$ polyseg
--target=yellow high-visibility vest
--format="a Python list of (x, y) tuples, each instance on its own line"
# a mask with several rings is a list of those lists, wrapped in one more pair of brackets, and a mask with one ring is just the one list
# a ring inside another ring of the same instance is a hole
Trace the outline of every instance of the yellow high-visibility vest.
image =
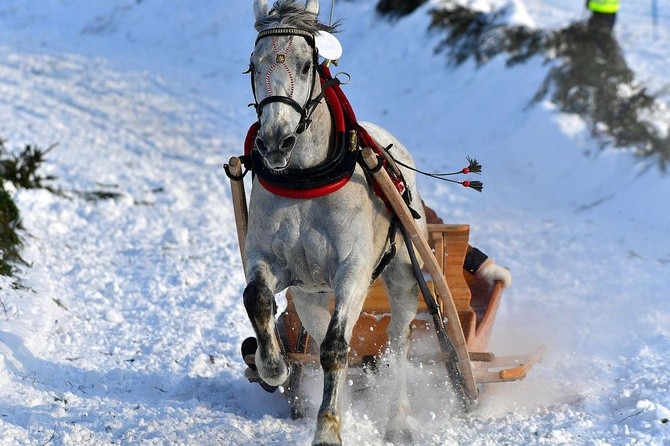
[(619, 0), (589, 0), (588, 7), (591, 11), (601, 13), (612, 14), (616, 13), (619, 9)]

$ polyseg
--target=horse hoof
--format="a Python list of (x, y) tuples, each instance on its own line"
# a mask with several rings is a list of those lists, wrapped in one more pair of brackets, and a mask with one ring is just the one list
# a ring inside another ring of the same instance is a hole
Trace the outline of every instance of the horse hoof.
[(340, 417), (331, 412), (326, 413), (320, 413), (317, 418), (317, 429), (312, 444), (314, 446), (341, 446), (342, 442), (340, 433), (341, 425)]
[(408, 444), (412, 444), (413, 438), (410, 428), (403, 428), (401, 429), (387, 429), (385, 436), (385, 441), (392, 443), (395, 445)]
[(256, 353), (256, 365), (261, 379), (270, 386), (281, 386), (287, 381), (290, 375), (290, 368), (284, 359), (280, 357), (273, 361), (262, 361), (260, 357), (259, 350)]

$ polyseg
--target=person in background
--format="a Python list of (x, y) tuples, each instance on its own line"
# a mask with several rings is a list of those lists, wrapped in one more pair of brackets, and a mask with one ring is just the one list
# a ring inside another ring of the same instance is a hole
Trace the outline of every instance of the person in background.
[(596, 30), (601, 30), (611, 32), (616, 20), (616, 14), (619, 9), (619, 0), (587, 0), (586, 3), (587, 8), (591, 11), (591, 16), (588, 22), (589, 28)]

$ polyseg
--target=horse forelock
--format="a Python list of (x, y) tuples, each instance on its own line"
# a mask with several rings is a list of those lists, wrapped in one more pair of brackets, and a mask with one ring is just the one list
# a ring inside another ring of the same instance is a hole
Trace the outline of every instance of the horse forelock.
[(300, 1), (288, 0), (277, 0), (267, 16), (255, 22), (255, 28), (259, 31), (279, 26), (294, 27), (313, 33), (320, 31), (326, 31), (332, 33), (337, 32), (337, 24), (333, 25), (327, 25), (319, 22), (317, 17), (312, 13), (305, 10), (304, 3)]

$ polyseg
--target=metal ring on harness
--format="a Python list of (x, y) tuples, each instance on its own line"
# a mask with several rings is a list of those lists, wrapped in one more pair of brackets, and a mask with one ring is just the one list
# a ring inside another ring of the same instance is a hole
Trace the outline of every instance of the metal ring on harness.
[[(340, 85), (347, 85), (351, 80), (351, 76), (349, 73), (345, 72), (337, 72), (333, 77), (333, 79), (337, 79)], [(346, 76), (347, 80), (345, 81), (338, 80), (340, 79), (337, 77), (341, 75)]]

